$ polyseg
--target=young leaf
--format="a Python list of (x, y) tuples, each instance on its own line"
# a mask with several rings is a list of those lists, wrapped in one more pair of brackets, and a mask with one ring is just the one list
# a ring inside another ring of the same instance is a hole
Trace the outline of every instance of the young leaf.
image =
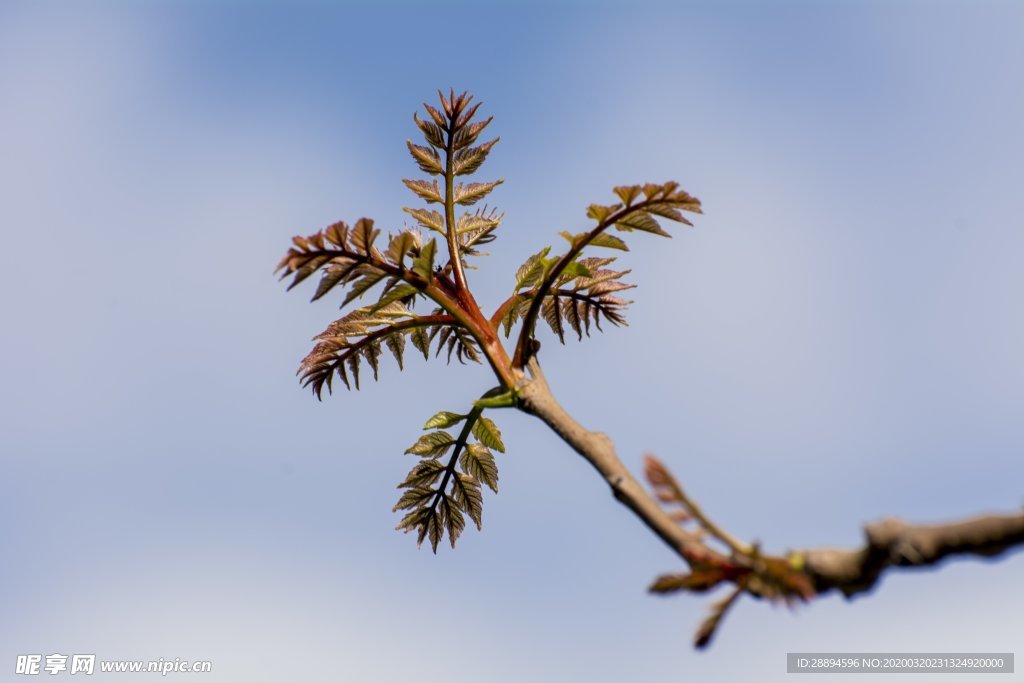
[(402, 182), (411, 190), (420, 197), (430, 203), (443, 203), (444, 201), (440, 193), (440, 190), (436, 181), (428, 182), (424, 180), (413, 180), (403, 179)]
[(534, 286), (541, 277), (544, 271), (544, 259), (550, 251), (551, 247), (546, 247), (539, 252), (529, 257), (519, 268), (516, 274), (516, 284), (515, 291), (525, 288)]
[(407, 145), (411, 154), (419, 166), (421, 170), (430, 174), (443, 174), (444, 172), (439, 156), (436, 150), (430, 147), (425, 147), (413, 144), (411, 140), (407, 140)]
[(347, 363), (352, 374), (353, 380), (352, 380), (357, 391), (360, 387), (359, 380), (359, 365), (361, 356), (357, 353), (353, 353), (347, 357)]
[(417, 507), (423, 504), (431, 498), (435, 491), (427, 486), (415, 486), (403, 493), (398, 502), (393, 508), (393, 512)]
[(613, 190), (617, 196), (621, 199), (623, 203), (626, 207), (630, 206), (635, 198), (639, 196), (642, 188), (638, 185), (632, 185), (630, 186), (622, 186), (614, 187)]
[(623, 217), (615, 223), (615, 227), (621, 231), (626, 231), (639, 230), (667, 237), (671, 237), (671, 235), (662, 229), (658, 224), (648, 213), (642, 212), (633, 212)]
[(469, 183), (465, 185), (461, 184), (455, 187), (455, 203), (462, 205), (472, 205), (487, 195), (497, 186), (503, 183), (503, 180), (483, 183)]
[(434, 260), (437, 246), (436, 240), (432, 239), (420, 249), (419, 253), (413, 260), (413, 270), (426, 280), (430, 281), (433, 277)]
[(510, 336), (511, 330), (516, 321), (525, 313), (529, 305), (529, 299), (524, 297), (519, 296), (507, 309), (504, 316), (501, 321), (506, 338)]
[(423, 428), (424, 430), (433, 429), (445, 429), (454, 426), (463, 420), (468, 416), (447, 411), (440, 411), (427, 421)]
[(457, 221), (456, 230), (461, 235), (495, 228), (499, 225), (504, 214), (498, 214), (496, 210), (487, 211), (486, 205), (483, 209), (478, 209), (471, 213), (467, 212), (462, 214)]
[(460, 454), (459, 463), (464, 473), (487, 485), (493, 492), (498, 493), (498, 470), (493, 455), (482, 443), (472, 443)]
[[(396, 527), (396, 530), (400, 530), (407, 533), (415, 528), (420, 528), (424, 524), (427, 517), (431, 512), (427, 507), (422, 507), (414, 509), (404, 517)], [(418, 542), (418, 544), (422, 542), (422, 536)]]
[(455, 444), (455, 440), (448, 432), (442, 431), (436, 431), (421, 436), (414, 445), (405, 451), (405, 453), (434, 458), (443, 455)]
[(446, 327), (443, 331), (438, 343), (437, 354), (438, 356), (447, 341), (447, 362), (450, 363), (453, 352), (460, 363), (465, 364), (467, 359), (478, 363), (482, 362), (480, 356), (479, 348), (474, 337), (461, 327)]
[(501, 433), (493, 421), (480, 415), (473, 427), (473, 435), (483, 444), (500, 452), (505, 453), (505, 448), (501, 439)]
[(397, 488), (427, 487), (432, 486), (445, 470), (445, 466), (440, 460), (431, 458), (419, 461), (408, 474), (406, 478)]
[(426, 228), (443, 234), (445, 233), (444, 218), (439, 212), (433, 210), (417, 208), (418, 209), (403, 207), (403, 211), (407, 212), (415, 218), (419, 224)]
[(563, 315), (573, 329), (578, 334), (578, 339), (582, 340), (584, 329), (586, 329), (589, 337), (589, 328), (585, 321), (587, 320), (587, 312), (581, 302), (568, 298), (563, 302)]
[(543, 318), (548, 324), (558, 337), (561, 343), (565, 344), (564, 335), (564, 327), (562, 321), (562, 312), (558, 296), (552, 296), (545, 299), (541, 309), (541, 313)]
[(491, 149), (499, 140), (499, 137), (494, 139), (477, 147), (462, 149), (455, 153), (453, 168), (455, 176), (473, 174), (482, 165)]
[(375, 380), (378, 380), (379, 358), (382, 352), (381, 347), (381, 341), (379, 339), (370, 341), (362, 347), (361, 352), (371, 366)]
[(374, 255), (373, 244), (380, 233), (380, 229), (373, 229), (374, 221), (367, 218), (360, 218), (352, 229), (350, 233), (352, 244), (355, 250), (360, 253), (369, 256)]
[(458, 150), (473, 144), (479, 135), (494, 118), (490, 116), (487, 120), (471, 124), (460, 128), (455, 134), (453, 140), (453, 148)]
[(582, 263), (578, 261), (573, 261), (565, 265), (559, 278), (560, 283), (579, 277), (590, 277), (592, 272)]
[(591, 204), (587, 210), (587, 217), (602, 223), (607, 218), (623, 206), (619, 205), (614, 205), (608, 206), (595, 204)]
[(374, 313), (390, 304), (404, 300), (419, 294), (420, 290), (415, 286), (408, 284), (402, 284), (394, 287), (383, 295), (376, 304), (369, 308), (369, 312)]
[[(451, 500), (446, 496), (442, 494), (439, 508), (442, 512), (442, 516), (444, 520), (444, 525), (447, 530), (452, 549), (465, 527), (465, 521), (462, 512), (457, 506), (453, 505)], [(436, 553), (436, 544), (434, 544), (434, 550)]]
[[(427, 519), (426, 531), (433, 551), (436, 555), (438, 545), (443, 534), (443, 520), (438, 510), (434, 509)], [(420, 540), (422, 541), (423, 533), (421, 530)]]
[(328, 265), (323, 272), (321, 279), (311, 301), (315, 301), (327, 294), (332, 289), (339, 284), (347, 281), (347, 279), (360, 264), (352, 262), (342, 264), (334, 265)]
[(403, 261), (405, 257), (411, 250), (420, 248), (421, 244), (421, 239), (419, 233), (408, 230), (404, 230), (390, 239), (388, 247), (385, 256), (389, 262), (399, 267), (403, 267)]
[[(414, 121), (422, 132), (427, 142), (432, 146), (438, 148), (445, 148), (444, 132), (441, 125), (427, 121), (420, 120), (417, 113), (414, 113)], [(428, 112), (432, 108), (428, 108)]]
[(452, 478), (452, 501), (469, 515), (479, 530), (482, 526), (482, 493), (479, 481), (468, 475), (457, 475)]
[(625, 251), (629, 251), (628, 247), (624, 241), (619, 238), (605, 232), (602, 232), (592, 239), (589, 243), (589, 245), (594, 246), (605, 247)]
[(693, 226), (691, 222), (685, 218), (679, 210), (671, 206), (667, 206), (662, 204), (651, 204), (647, 210), (651, 213), (667, 219)]
[[(439, 128), (444, 129), (447, 125), (447, 119), (440, 111), (428, 104), (424, 103), (424, 107), (435, 123)], [(444, 106), (447, 113), (449, 111), (447, 105)], [(438, 146), (444, 147), (443, 144)], [(442, 104), (444, 101), (442, 97)]]
[(400, 370), (404, 370), (403, 360), (403, 356), (405, 345), (405, 337), (402, 331), (387, 335), (384, 339), (385, 343), (395, 358), (399, 366)]
[(342, 304), (342, 308), (352, 301), (361, 297), (368, 290), (385, 278), (385, 273), (369, 266), (362, 265), (355, 272), (366, 273), (351, 286)]
[(428, 333), (425, 328), (419, 327), (414, 329), (410, 334), (410, 338), (413, 344), (424, 356), (425, 360), (429, 360), (429, 354), (430, 338)]

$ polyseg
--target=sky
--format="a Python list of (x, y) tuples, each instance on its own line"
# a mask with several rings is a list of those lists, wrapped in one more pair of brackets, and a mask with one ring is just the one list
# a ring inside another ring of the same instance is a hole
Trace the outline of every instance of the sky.
[(891, 515), (922, 523), (1020, 509), (1024, 449), (1024, 229), (1018, 204), (1024, 173), (1024, 5), (1013, 2), (436, 3), (192, 2), (0, 2), (0, 227), (3, 237), (0, 433), (0, 603), (0, 680), (12, 680), (17, 654), (94, 653), (98, 659), (211, 660), (203, 681), (586, 681), (784, 680), (787, 651), (1013, 652), (1024, 633), (1023, 555), (948, 562), (936, 570), (890, 573), (872, 594), (848, 602), (832, 594), (792, 612), (745, 599), (732, 612), (707, 652), (689, 645), (712, 597), (646, 595), (651, 579), (683, 566), (610, 495), (591, 468), (534, 419), (505, 411), (495, 414), (509, 452), (499, 458), (501, 493), (485, 495), (484, 526), (434, 555), (394, 529), (395, 486), (413, 463), (403, 452), (437, 410), (462, 411), (494, 382), (487, 368), (408, 359), (404, 372), (386, 362), (379, 383), (317, 402), (293, 377), (311, 338), (337, 316), (338, 299), (309, 304), (310, 286), (288, 293), (271, 273), (293, 236), (370, 215), (386, 230), (401, 228), (415, 200), (399, 180), (418, 176), (404, 143), (417, 135), (411, 114), (440, 88), (472, 91), (501, 139), (478, 176), (507, 181), (490, 196), (507, 217), (491, 254), (469, 278), (485, 308), (509, 294), (515, 269), (531, 253), (587, 226), (585, 206), (613, 201), (612, 185), (673, 180), (701, 199), (706, 213), (669, 240), (634, 233), (620, 263), (634, 272), (630, 326), (562, 347), (544, 332), (540, 359), (558, 400), (584, 425), (607, 432), (634, 473), (646, 452), (657, 454), (720, 525), (774, 553), (802, 547), (857, 545), (865, 523)]

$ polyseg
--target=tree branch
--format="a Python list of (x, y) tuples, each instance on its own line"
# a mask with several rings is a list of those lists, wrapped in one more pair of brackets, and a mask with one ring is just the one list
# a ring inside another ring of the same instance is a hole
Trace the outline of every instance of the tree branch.
[(517, 386), (521, 409), (541, 419), (599, 472), (611, 488), (616, 499), (632, 511), (652, 531), (674, 551), (690, 564), (718, 564), (726, 561), (725, 557), (711, 550), (678, 524), (638, 482), (617, 456), (612, 442), (605, 434), (588, 430), (573, 419), (557, 402), (552, 394), (535, 356), (527, 362), (530, 378), (523, 377)]
[[(858, 549), (812, 549), (793, 552), (787, 557), (790, 567), (805, 574), (811, 579), (816, 593), (838, 590), (849, 596), (872, 589), (884, 570), (895, 567), (917, 567), (933, 565), (952, 555), (996, 556), (1013, 547), (1024, 545), (1024, 511), (1009, 515), (986, 515), (946, 524), (918, 525), (895, 519), (887, 519), (865, 526), (866, 545)], [(707, 547), (661, 507), (628, 471), (615, 452), (613, 443), (605, 434), (588, 430), (573, 419), (555, 400), (536, 360), (533, 356), (528, 362), (529, 378), (524, 376), (517, 388), (521, 409), (540, 418), (599, 472), (612, 489), (614, 495), (660, 538), (688, 562), (703, 564), (725, 561), (725, 557)]]
[(892, 517), (865, 526), (866, 545), (856, 550), (836, 549), (818, 549), (798, 551), (790, 557), (798, 566), (802, 565), (818, 593), (838, 590), (848, 597), (873, 589), (884, 570), (895, 567), (921, 567), (939, 564), (945, 558), (955, 555), (994, 557), (1015, 546), (1024, 545), (1024, 512), (1009, 515), (985, 515), (945, 524), (915, 525)]

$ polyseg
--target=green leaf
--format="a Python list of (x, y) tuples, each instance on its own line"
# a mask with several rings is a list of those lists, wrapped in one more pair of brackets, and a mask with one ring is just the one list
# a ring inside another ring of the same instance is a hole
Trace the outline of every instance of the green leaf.
[(493, 390), (479, 399), (474, 401), (474, 405), (479, 408), (499, 408), (514, 407), (518, 406), (518, 395), (513, 391), (497, 391)]
[(511, 330), (514, 324), (525, 311), (528, 304), (528, 299), (517, 295), (518, 298), (510, 305), (501, 321), (506, 339), (510, 336)]
[(457, 539), (461, 534), (465, 527), (465, 520), (461, 510), (457, 506), (453, 505), (451, 500), (446, 496), (442, 496), (440, 503), (440, 507), (444, 521), (444, 525), (448, 533), (451, 546), (454, 549)]
[[(417, 509), (414, 509), (403, 518), (396, 527), (396, 530), (400, 530), (407, 533), (414, 528), (420, 528), (425, 522), (428, 516), (432, 513), (428, 507), (421, 507)], [(419, 542), (423, 542), (421, 537)]]
[(408, 488), (426, 486), (432, 486), (445, 470), (447, 466), (438, 459), (425, 459), (418, 462), (409, 473), (406, 478), (397, 488)]
[(633, 212), (625, 216), (615, 223), (616, 228), (623, 231), (639, 230), (668, 237), (672, 236), (662, 229), (658, 224), (648, 213), (642, 212)]
[(403, 207), (403, 211), (407, 212), (415, 218), (419, 224), (428, 229), (445, 234), (444, 218), (440, 213), (434, 210), (418, 208), (418, 209)]
[(504, 214), (497, 214), (496, 210), (492, 209), (489, 213), (482, 209), (478, 209), (471, 213), (467, 212), (463, 213), (458, 219), (456, 228), (458, 234), (470, 233), (479, 231), (488, 230), (498, 227)]
[[(355, 299), (360, 297), (368, 290), (385, 278), (385, 272), (373, 269), (352, 284), (342, 304), (342, 308)], [(365, 271), (368, 267), (364, 266), (360, 269)]]
[(365, 255), (372, 256), (372, 252), (373, 244), (381, 230), (373, 229), (374, 221), (368, 218), (360, 218), (352, 229), (350, 235), (353, 247), (358, 252)]
[(444, 170), (441, 164), (439, 156), (436, 150), (429, 147), (425, 147), (413, 144), (411, 140), (407, 140), (407, 145), (411, 154), (416, 161), (421, 170), (430, 174), (443, 174)]
[(424, 356), (425, 360), (429, 360), (430, 337), (425, 327), (418, 327), (413, 329), (410, 334), (410, 338), (413, 344)]
[(479, 481), (468, 475), (458, 475), (452, 478), (452, 499), (455, 504), (470, 515), (479, 530), (482, 526), (482, 493)]
[(619, 238), (604, 232), (602, 232), (592, 239), (589, 243), (589, 245), (610, 248), (625, 251), (629, 251), (628, 247), (624, 241)]
[(659, 203), (653, 203), (647, 207), (647, 211), (667, 219), (683, 223), (692, 227), (693, 224), (683, 216), (679, 210), (671, 206)]
[(472, 431), (474, 436), (483, 444), (500, 452), (505, 452), (505, 448), (501, 440), (501, 433), (493, 421), (481, 415), (474, 425)]
[[(443, 535), (443, 521), (437, 510), (434, 510), (432, 514), (428, 517), (425, 531), (429, 538), (430, 543), (432, 547), (432, 551), (436, 554), (438, 545), (440, 540)], [(421, 543), (423, 537), (423, 533), (421, 530), (420, 539)]]
[(404, 369), (403, 364), (403, 356), (405, 345), (405, 335), (400, 331), (385, 337), (385, 343), (394, 356), (401, 370)]
[(402, 284), (394, 287), (385, 294), (369, 309), (369, 313), (374, 313), (387, 306), (395, 302), (414, 296), (420, 292), (418, 288), (409, 284)]
[(463, 420), (468, 416), (447, 411), (440, 411), (427, 421), (423, 428), (424, 430), (433, 429), (444, 429), (454, 426)]
[(367, 343), (362, 349), (362, 353), (370, 365), (374, 375), (374, 379), (378, 380), (379, 358), (382, 352), (381, 350), (380, 339)]
[(428, 501), (434, 495), (435, 491), (427, 486), (416, 486), (404, 492), (394, 507), (392, 512), (418, 507)]
[(387, 259), (395, 265), (402, 267), (403, 260), (412, 248), (419, 248), (420, 244), (420, 238), (418, 234), (408, 230), (405, 230), (390, 239), (386, 255)]
[(310, 301), (315, 301), (327, 294), (332, 289), (340, 283), (360, 265), (354, 261), (346, 264), (332, 265), (328, 266), (324, 271), (316, 291)]
[(559, 338), (560, 342), (564, 345), (564, 328), (562, 320), (562, 313), (560, 303), (560, 299), (556, 296), (552, 296), (545, 299), (541, 307), (541, 313), (543, 318), (549, 325)]
[(613, 205), (609, 206), (596, 204), (591, 204), (587, 210), (587, 217), (602, 223), (617, 210), (622, 207), (619, 205)]
[(622, 201), (625, 206), (630, 206), (634, 199), (639, 196), (642, 188), (638, 185), (633, 185), (629, 186), (622, 186), (614, 187), (613, 190), (615, 193)]
[(420, 197), (430, 203), (443, 203), (443, 199), (440, 193), (440, 189), (436, 181), (428, 182), (424, 180), (413, 180), (403, 179), (402, 182), (411, 190)]
[(445, 454), (455, 443), (455, 439), (448, 432), (442, 431), (436, 431), (421, 436), (414, 445), (405, 451), (406, 454), (411, 454), (428, 457), (438, 457)]
[[(498, 488), (498, 471), (493, 454), (481, 443), (471, 443), (467, 447), (460, 456), (459, 463), (464, 472), (485, 484), (497, 494)], [(435, 459), (427, 462), (437, 462)]]
[(531, 287), (540, 279), (544, 271), (544, 259), (551, 249), (551, 247), (545, 247), (544, 249), (528, 258), (518, 269), (516, 275), (516, 285), (515, 290)]
[(499, 137), (477, 147), (462, 149), (455, 153), (453, 166), (454, 176), (473, 174), (482, 165), (491, 149), (499, 140)]
[(360, 387), (359, 378), (359, 365), (361, 356), (357, 353), (348, 356), (347, 362), (353, 378), (352, 381), (357, 391)]
[(583, 239), (586, 235), (586, 233), (581, 233), (573, 234), (567, 231), (561, 231), (559, 234), (569, 242), (571, 247), (575, 247), (579, 241)]
[(563, 305), (563, 315), (573, 329), (577, 334), (579, 339), (582, 340), (584, 329), (586, 326), (585, 322), (588, 314), (584, 302), (576, 301), (570, 299), (566, 299)]
[(559, 276), (559, 280), (566, 281), (578, 277), (591, 277), (591, 271), (584, 265), (577, 261), (572, 261), (565, 266)]
[(433, 278), (434, 260), (437, 246), (436, 240), (432, 239), (420, 249), (419, 253), (413, 260), (413, 270), (422, 277), (429, 282)]
[(487, 195), (496, 187), (504, 182), (503, 180), (492, 181), (494, 182), (460, 184), (455, 189), (455, 202), (461, 205), (472, 205)]

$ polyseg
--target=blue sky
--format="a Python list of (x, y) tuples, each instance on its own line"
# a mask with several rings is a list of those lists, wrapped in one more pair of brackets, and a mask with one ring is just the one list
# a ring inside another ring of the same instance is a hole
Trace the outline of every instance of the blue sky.
[(614, 501), (588, 467), (534, 419), (498, 413), (509, 453), (500, 459), (501, 493), (485, 500), (484, 528), (434, 556), (393, 530), (395, 486), (412, 463), (401, 454), (436, 410), (461, 410), (492, 383), (486, 369), (410, 361), (403, 373), (389, 363), (378, 384), (316, 403), (291, 374), (313, 336), (336, 315), (336, 302), (307, 303), (309, 291), (286, 293), (270, 274), (292, 235), (365, 215), (396, 229), (415, 200), (398, 180), (416, 175), (403, 143), (416, 135), (411, 113), (439, 87), (472, 90), (502, 139), (480, 174), (507, 179), (492, 198), (507, 214), (501, 236), (471, 280), (488, 307), (507, 296), (515, 267), (565, 229), (583, 229), (586, 204), (610, 200), (613, 184), (675, 179), (704, 202), (706, 215), (668, 241), (635, 234), (623, 261), (638, 284), (629, 326), (566, 348), (545, 336), (542, 361), (559, 400), (583, 423), (607, 432), (635, 472), (645, 451), (657, 453), (722, 525), (771, 549), (858, 543), (861, 524), (891, 513), (924, 523), (1021, 505), (1024, 386), (1024, 232), (1018, 203), (1024, 172), (1023, 8), (1018, 2), (908, 2), (584, 4), (100, 3), (0, 3), (0, 213), (7, 263), (0, 275), (5, 333), (0, 340), (0, 473), (8, 488), (0, 502), (1, 665), (20, 653), (93, 652), (103, 659), (213, 659), (209, 680), (556, 681), (783, 680), (786, 651), (1008, 651), (1019, 645), (1024, 609), (1020, 553), (996, 562), (959, 561), (935, 571), (890, 575), (872, 596), (849, 603), (831, 596), (793, 614), (749, 601), (739, 604), (708, 653), (688, 647), (708, 598), (649, 598), (646, 583), (679, 562)]

